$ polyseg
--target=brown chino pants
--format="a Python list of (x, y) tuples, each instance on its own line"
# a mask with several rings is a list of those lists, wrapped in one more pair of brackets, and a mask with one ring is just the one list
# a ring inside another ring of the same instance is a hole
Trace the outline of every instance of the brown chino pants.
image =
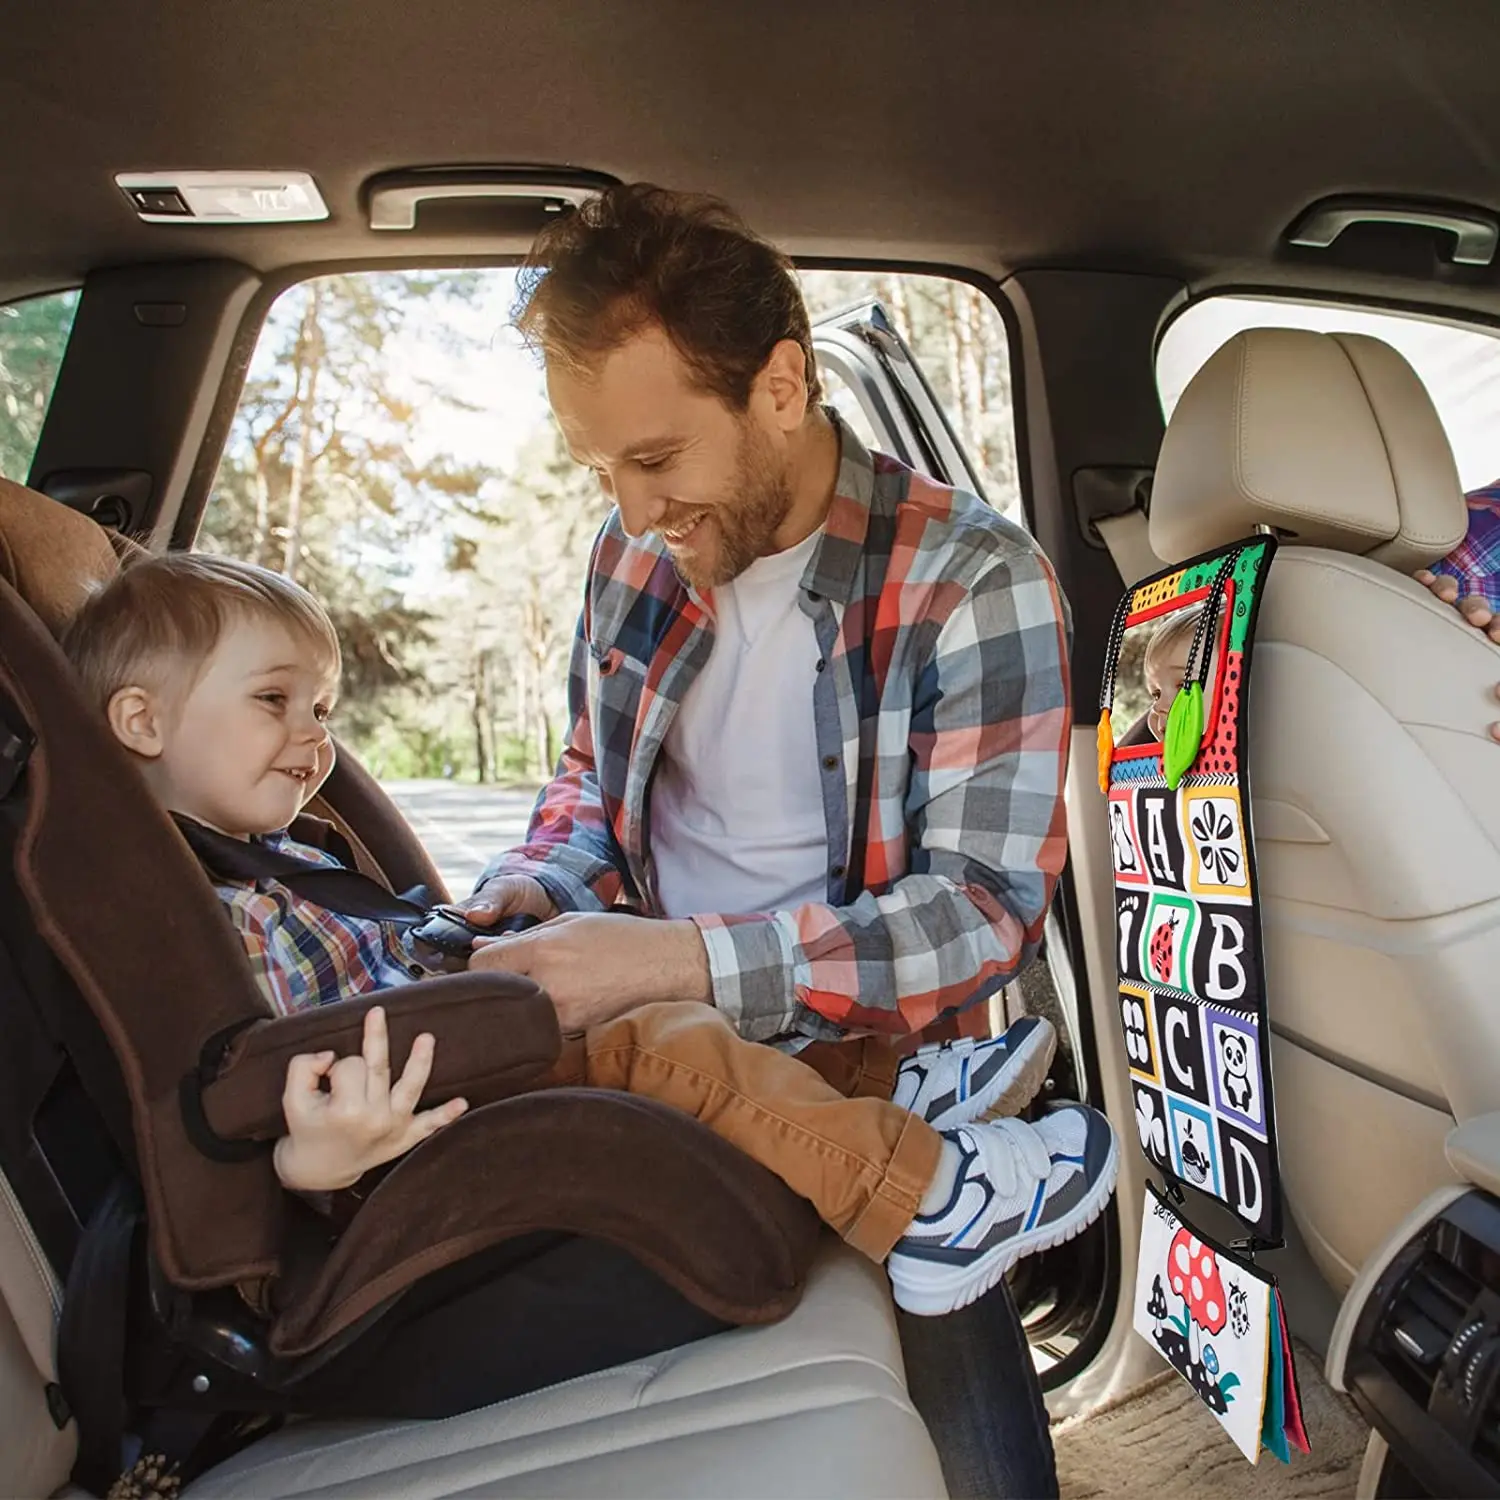
[(927, 1123), (890, 1102), (898, 1059), (889, 1045), (877, 1039), (837, 1044), (814, 1043), (795, 1056), (741, 1038), (717, 1009), (699, 1003), (650, 1004), (565, 1041), (548, 1083), (614, 1089), (649, 1097), (692, 1115), (810, 1200), (822, 1218), (854, 1248), (880, 1262), (906, 1231), (936, 1171), (941, 1139)]

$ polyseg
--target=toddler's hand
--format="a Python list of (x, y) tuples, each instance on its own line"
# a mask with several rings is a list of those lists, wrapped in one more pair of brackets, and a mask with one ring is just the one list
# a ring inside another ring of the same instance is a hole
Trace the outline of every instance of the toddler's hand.
[(1417, 581), (1425, 586), (1441, 602), (1455, 607), (1469, 624), (1488, 635), (1493, 642), (1500, 645), (1500, 616), (1492, 611), (1486, 599), (1478, 595), (1460, 597), (1458, 580), (1450, 575), (1438, 575), (1424, 568), (1413, 575)]
[[(368, 1170), (399, 1157), (466, 1112), (466, 1100), (455, 1099), (438, 1108), (416, 1113), (416, 1107), (431, 1072), (435, 1044), (432, 1035), (423, 1033), (415, 1041), (400, 1080), (391, 1085), (388, 1032), (384, 1009), (377, 1006), (366, 1013), (361, 1055), (338, 1059), (333, 1051), (295, 1056), (289, 1064), (283, 1103), (288, 1132), (277, 1144), (273, 1161), (283, 1186), (295, 1191), (332, 1191), (350, 1186)], [(325, 1075), (330, 1083), (326, 1093), (320, 1086)]]
[[(1500, 645), (1500, 615), (1491, 610), (1487, 601), (1478, 595), (1460, 598), (1458, 581), (1450, 575), (1436, 575), (1425, 568), (1414, 574), (1415, 579), (1428, 588), (1439, 601), (1454, 606), (1469, 624), (1485, 633), (1496, 645)], [(1493, 739), (1500, 742), (1500, 721), (1489, 725), (1489, 733)], [(1496, 684), (1495, 696), (1500, 699), (1500, 684)]]

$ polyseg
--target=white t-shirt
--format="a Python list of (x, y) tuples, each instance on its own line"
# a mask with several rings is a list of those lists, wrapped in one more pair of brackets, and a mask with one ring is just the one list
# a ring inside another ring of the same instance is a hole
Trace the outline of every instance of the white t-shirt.
[(759, 559), (733, 581), (713, 592), (717, 628), (710, 658), (688, 690), (667, 733), (650, 792), (651, 843), (658, 900), (667, 918), (707, 913), (740, 914), (786, 909), (827, 899), (829, 855), (814, 718), (813, 693), (820, 653), (812, 621), (799, 604), (799, 585), (821, 533), (817, 532), (791, 549)]

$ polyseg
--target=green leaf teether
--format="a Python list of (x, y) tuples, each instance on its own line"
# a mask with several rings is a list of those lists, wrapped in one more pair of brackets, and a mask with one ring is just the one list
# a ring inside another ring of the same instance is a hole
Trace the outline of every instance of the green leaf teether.
[(1194, 681), (1182, 688), (1176, 696), (1169, 711), (1164, 737), (1163, 768), (1168, 787), (1175, 790), (1198, 756), (1204, 733), (1204, 708), (1202, 683)]

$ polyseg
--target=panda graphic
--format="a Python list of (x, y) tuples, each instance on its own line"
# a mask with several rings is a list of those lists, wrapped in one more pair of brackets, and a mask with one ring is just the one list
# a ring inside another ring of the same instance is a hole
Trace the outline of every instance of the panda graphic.
[(1255, 1086), (1250, 1074), (1250, 1041), (1243, 1033), (1227, 1029), (1219, 1032), (1219, 1050), (1221, 1065), (1221, 1082), (1226, 1102), (1234, 1109), (1244, 1115), (1249, 1112), (1255, 1096)]

